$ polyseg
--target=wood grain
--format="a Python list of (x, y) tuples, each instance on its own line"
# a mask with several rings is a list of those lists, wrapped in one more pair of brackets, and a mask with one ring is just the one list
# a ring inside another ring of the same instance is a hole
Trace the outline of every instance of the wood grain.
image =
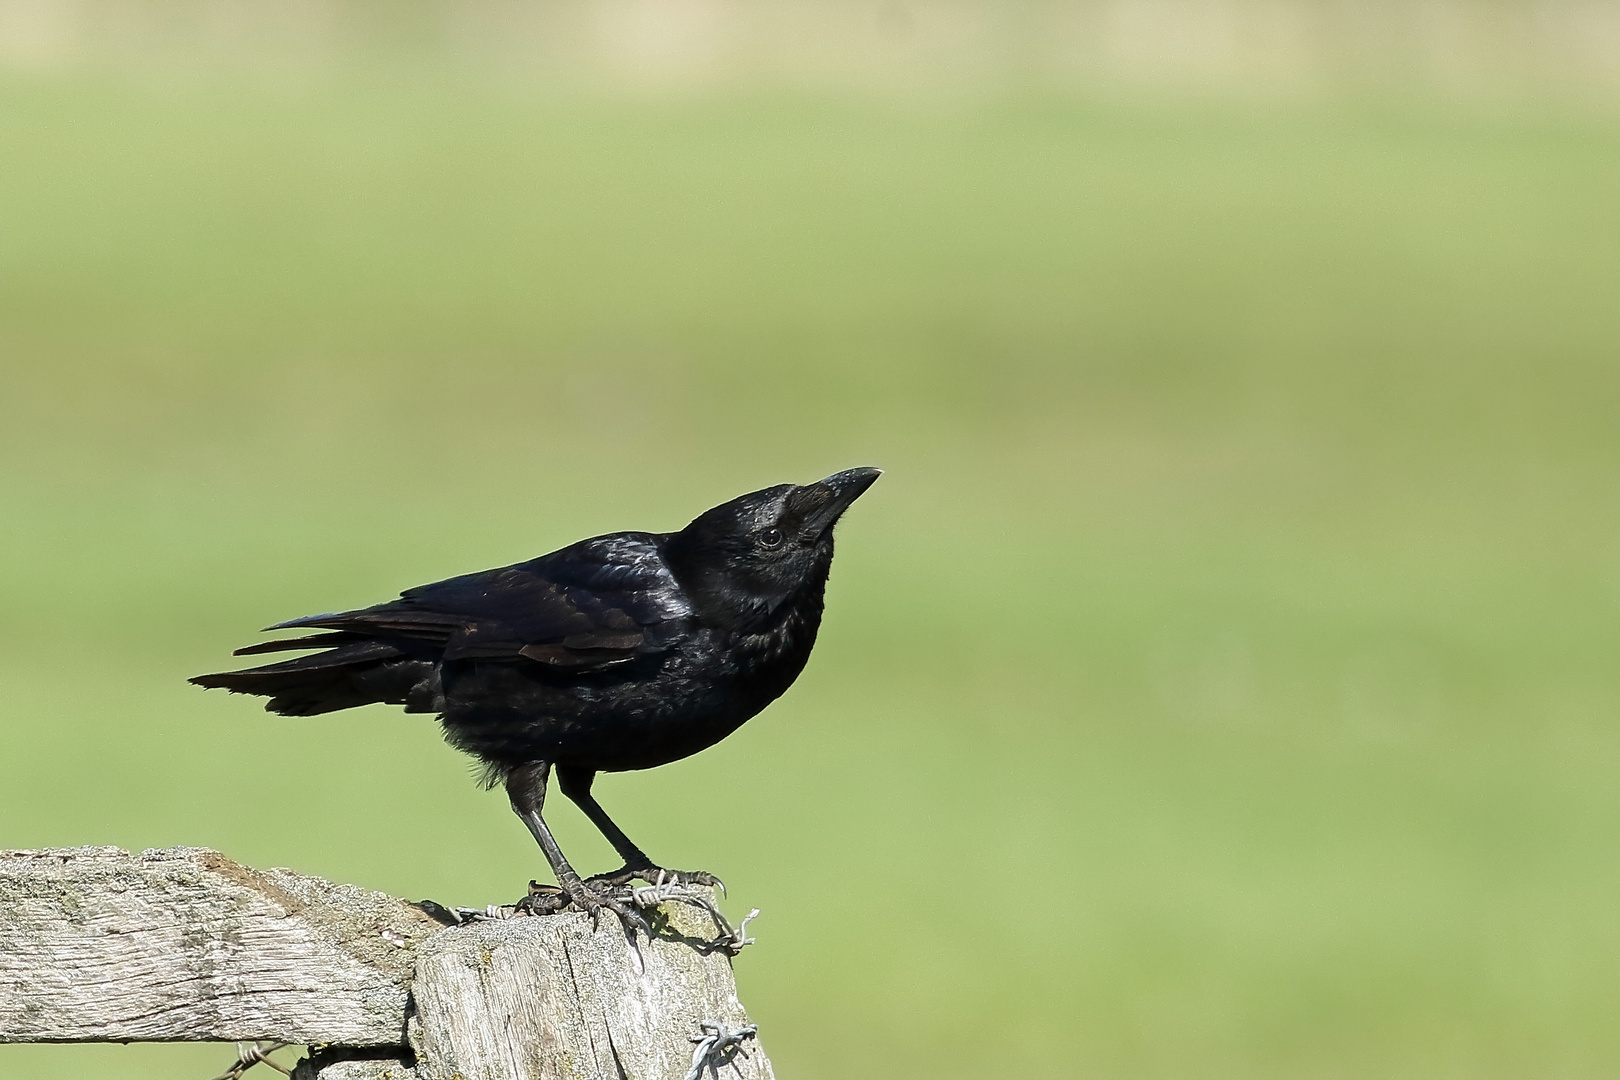
[[(281, 870), (252, 870), (207, 849), (177, 848), (130, 854), (112, 847), (0, 852), (0, 1042), (267, 1040), (299, 1044), (331, 1044), (299, 1064), (299, 1080), (677, 1080), (686, 1075), (702, 1021), (741, 1027), (747, 1020), (736, 994), (729, 955), (709, 945), (716, 934), (705, 913), (672, 902), (650, 913), (657, 936), (632, 943), (610, 914), (597, 926), (583, 913), (482, 921), (446, 928), (403, 899)], [(772, 1080), (771, 1066), (754, 1038), (712, 1071), (738, 1080)]]
[(0, 852), (0, 1042), (273, 1040), (297, 1043), (331, 1042), (357, 1046), (400, 1044), (416, 946), (441, 928), (411, 904), (385, 895), (279, 870), (255, 871), (206, 849), (178, 848), (131, 854), (112, 848)]

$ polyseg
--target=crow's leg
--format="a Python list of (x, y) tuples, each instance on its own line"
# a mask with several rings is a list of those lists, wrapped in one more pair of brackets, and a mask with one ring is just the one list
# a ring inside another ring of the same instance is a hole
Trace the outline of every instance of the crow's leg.
[(651, 861), (610, 818), (591, 793), (596, 772), (569, 766), (558, 766), (557, 773), (559, 787), (563, 794), (576, 804), (611, 843), (630, 869), (656, 869)]
[[(550, 762), (536, 761), (517, 767), (507, 776), (506, 787), (514, 811), (531, 831), (546, 857), (557, 879), (561, 891), (574, 905), (590, 913), (595, 922), (602, 907), (614, 911), (630, 934), (639, 929), (651, 936), (646, 921), (635, 907), (613, 897), (591, 883), (583, 882), (565, 858), (541, 814), (550, 770)], [(537, 906), (532, 898), (545, 896), (543, 891), (537, 891), (518, 906), (523, 907)]]
[(653, 884), (671, 883), (713, 886), (722, 884), (718, 878), (704, 871), (673, 871), (656, 866), (610, 818), (590, 792), (596, 773), (592, 770), (560, 765), (557, 769), (558, 784), (563, 794), (576, 804), (611, 843), (626, 864), (620, 870), (592, 877), (588, 882), (610, 885), (624, 885), (635, 878)]

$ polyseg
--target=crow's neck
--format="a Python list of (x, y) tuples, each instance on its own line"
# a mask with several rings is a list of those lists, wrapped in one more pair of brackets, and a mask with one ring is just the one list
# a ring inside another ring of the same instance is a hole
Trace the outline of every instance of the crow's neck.
[(672, 544), (670, 565), (685, 591), (699, 621), (722, 634), (744, 672), (760, 672), (784, 666), (791, 670), (788, 681), (801, 669), (815, 641), (823, 610), (825, 586), (830, 572), (831, 545), (798, 588), (783, 597), (760, 597), (743, 591), (736, 580), (717, 568), (683, 558), (686, 553)]
[(741, 626), (731, 631), (730, 637), (739, 667), (744, 675), (783, 676), (790, 682), (803, 667), (815, 642), (823, 611), (825, 576), (811, 587), (807, 587), (787, 602), (777, 607), (761, 624)]

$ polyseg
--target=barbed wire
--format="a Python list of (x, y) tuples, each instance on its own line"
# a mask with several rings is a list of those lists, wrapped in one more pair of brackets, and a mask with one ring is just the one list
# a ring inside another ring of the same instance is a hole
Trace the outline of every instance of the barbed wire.
[(730, 1063), (738, 1055), (748, 1057), (747, 1050), (741, 1045), (745, 1039), (757, 1037), (757, 1025), (746, 1024), (734, 1029), (722, 1021), (699, 1021), (702, 1034), (691, 1036), (691, 1041), (697, 1044), (694, 1050), (690, 1067), (682, 1080), (700, 1080), (705, 1066), (709, 1067), (712, 1075), (717, 1078), (720, 1065)]
[(267, 1065), (287, 1076), (292, 1076), (293, 1070), (272, 1059), (269, 1055), (295, 1044), (280, 1042), (259, 1041), (252, 1043), (237, 1043), (237, 1061), (224, 1072), (211, 1080), (240, 1080), (244, 1073), (255, 1066), (261, 1064)]

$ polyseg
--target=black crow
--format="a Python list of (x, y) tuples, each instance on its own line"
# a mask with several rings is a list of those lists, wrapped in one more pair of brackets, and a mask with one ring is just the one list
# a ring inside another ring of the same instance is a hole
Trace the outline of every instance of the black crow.
[[(878, 469), (857, 467), (812, 484), (771, 486), (716, 506), (676, 533), (621, 532), (587, 539), (533, 560), (407, 590), (396, 600), (364, 609), (295, 619), (267, 629), (319, 631), (245, 647), (237, 655), (314, 649), (309, 655), (246, 670), (198, 676), (191, 683), (269, 697), (267, 711), (302, 717), (373, 703), (404, 705), (406, 712), (437, 713), (449, 743), (483, 762), (487, 786), (504, 783), (513, 808), (537, 839), (568, 902), (595, 914), (606, 906), (631, 925), (643, 925), (639, 915), (612, 887), (636, 879), (713, 885), (710, 873), (661, 870), (616, 826), (590, 793), (596, 772), (645, 769), (681, 759), (718, 742), (784, 692), (804, 668), (817, 635), (839, 516), (880, 476)], [(622, 870), (583, 881), (568, 863), (540, 814), (552, 768), (562, 792), (580, 807), (626, 861)]]

